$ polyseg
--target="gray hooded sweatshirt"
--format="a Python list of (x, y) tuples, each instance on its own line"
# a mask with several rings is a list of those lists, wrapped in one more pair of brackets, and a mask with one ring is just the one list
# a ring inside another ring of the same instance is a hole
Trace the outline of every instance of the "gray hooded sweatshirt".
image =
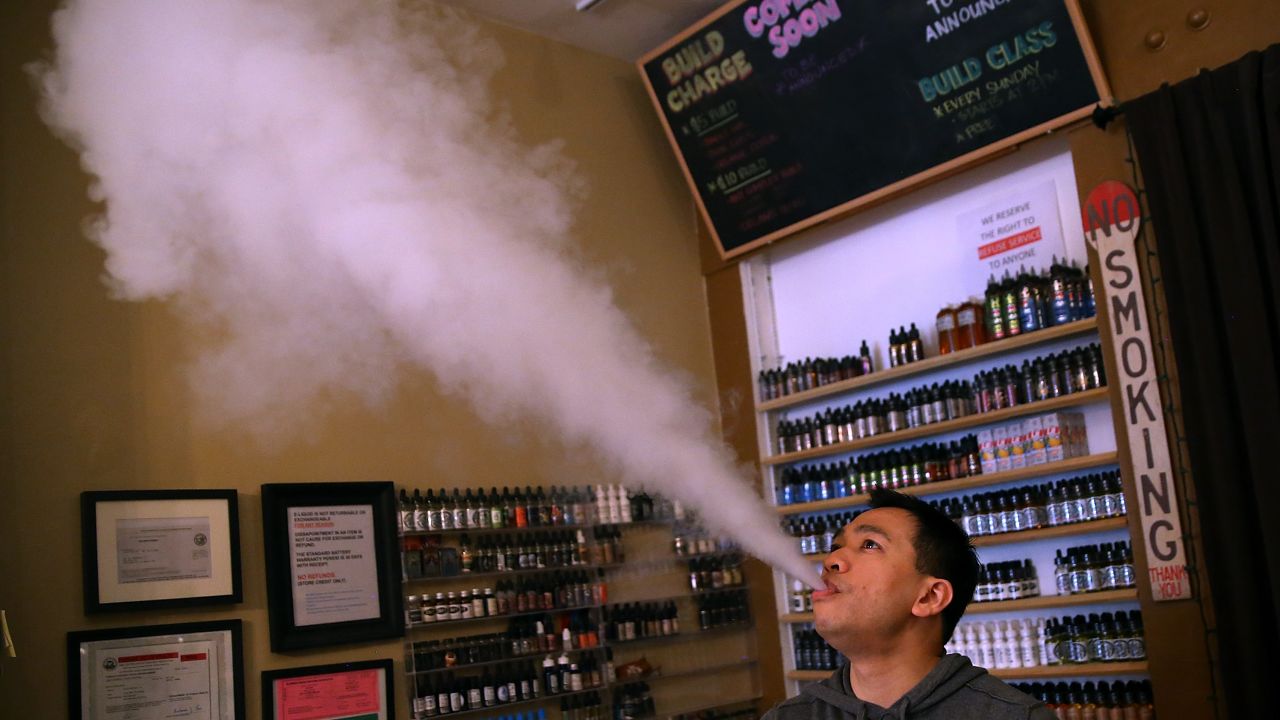
[(962, 655), (948, 654), (918, 684), (887, 709), (861, 700), (854, 693), (849, 683), (849, 664), (844, 664), (826, 680), (805, 686), (800, 695), (785, 701), (766, 713), (763, 720), (961, 720), (1056, 720), (1056, 715), (1036, 699), (1015, 689), (972, 664)]

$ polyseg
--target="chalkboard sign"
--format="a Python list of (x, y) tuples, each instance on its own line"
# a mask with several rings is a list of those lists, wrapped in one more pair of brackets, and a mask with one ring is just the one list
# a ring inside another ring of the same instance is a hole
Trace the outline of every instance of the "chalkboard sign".
[(1075, 0), (740, 0), (728, 4), (637, 63), (708, 226), (726, 258), (908, 188), (1087, 115), (1096, 103), (1111, 100)]

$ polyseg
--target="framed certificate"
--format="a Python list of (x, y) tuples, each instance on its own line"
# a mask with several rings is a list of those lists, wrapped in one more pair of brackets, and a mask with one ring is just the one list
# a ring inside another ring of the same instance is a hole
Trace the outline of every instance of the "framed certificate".
[(391, 482), (361, 482), (357, 483), (269, 484), (261, 486), (271, 646), (274, 652), (402, 636), (404, 622), (394, 489)]
[(105, 611), (242, 602), (237, 495), (235, 490), (159, 490), (155, 491), (90, 491), (81, 493), (83, 580), (85, 612), (92, 613)]
[(133, 720), (182, 717), (191, 720), (239, 720), (245, 717), (241, 621), (224, 621), (70, 632), (67, 636), (68, 678), (70, 717), (80, 720)]
[(262, 672), (262, 720), (394, 720), (395, 714), (392, 686), (392, 660), (379, 660), (266, 671)]

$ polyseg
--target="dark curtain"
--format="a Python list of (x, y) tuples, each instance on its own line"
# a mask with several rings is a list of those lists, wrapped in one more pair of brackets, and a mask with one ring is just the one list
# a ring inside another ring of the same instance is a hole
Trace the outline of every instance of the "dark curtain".
[(1280, 452), (1280, 44), (1124, 104), (1124, 110), (1146, 188), (1167, 303), (1174, 353), (1180, 376), (1184, 418), (1218, 628), (1225, 698), (1230, 717), (1265, 717), (1274, 712), (1274, 688), (1259, 678), (1280, 644), (1280, 476), (1273, 453)]

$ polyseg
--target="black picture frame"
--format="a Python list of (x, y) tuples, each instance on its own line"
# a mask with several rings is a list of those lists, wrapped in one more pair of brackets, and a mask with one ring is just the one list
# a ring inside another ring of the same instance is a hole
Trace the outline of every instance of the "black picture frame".
[[(132, 653), (138, 648), (181, 644), (195, 649), (198, 642), (209, 641), (219, 646), (217, 680), (230, 682), (231, 688), (218, 685), (219, 720), (240, 720), (245, 717), (245, 705), (242, 622), (238, 619), (227, 620), (75, 631), (67, 632), (68, 717), (74, 720), (89, 720), (93, 715), (91, 707), (86, 707), (85, 687), (93, 688), (92, 673), (114, 671), (123, 660), (114, 650), (123, 649), (121, 641), (138, 641), (129, 647)], [(98, 657), (106, 658), (101, 664)]]
[[(234, 489), (169, 489), (130, 491), (86, 491), (81, 493), (81, 517), (83, 593), (85, 613), (240, 603), (243, 599), (239, 535), (238, 494)], [(204, 552), (204, 558), (185, 557), (188, 567), (177, 567), (173, 558), (163, 558), (164, 552), (174, 553), (173, 543), (190, 539), (192, 552)], [(162, 549), (148, 558), (143, 558), (143, 548)], [(175, 525), (178, 520), (186, 522), (187, 528)]]
[(351, 662), (261, 671), (261, 682), (262, 720), (287, 720), (284, 716), (277, 716), (275, 703), (277, 682), (294, 679), (375, 670), (382, 671), (381, 685), (383, 694), (383, 706), (378, 711), (388, 720), (395, 720), (395, 709), (393, 671), (393, 663), (391, 659), (378, 659), (367, 661)]
[[(275, 652), (402, 637), (404, 632), (403, 592), (396, 522), (397, 508), (392, 482), (275, 483), (262, 485), (262, 506), (271, 649)], [(333, 561), (320, 557), (319, 542), (330, 544), (329, 552), (372, 551), (372, 560), (360, 552), (348, 552), (349, 557)], [(338, 539), (303, 537), (319, 530), (360, 534)], [(301, 520), (317, 521), (309, 515), (323, 515), (318, 522), (328, 528), (306, 528)], [(308, 576), (295, 579), (294, 552), (302, 549), (298, 574)], [(369, 595), (370, 590), (377, 592), (376, 603)], [(366, 529), (373, 537), (364, 538)]]

